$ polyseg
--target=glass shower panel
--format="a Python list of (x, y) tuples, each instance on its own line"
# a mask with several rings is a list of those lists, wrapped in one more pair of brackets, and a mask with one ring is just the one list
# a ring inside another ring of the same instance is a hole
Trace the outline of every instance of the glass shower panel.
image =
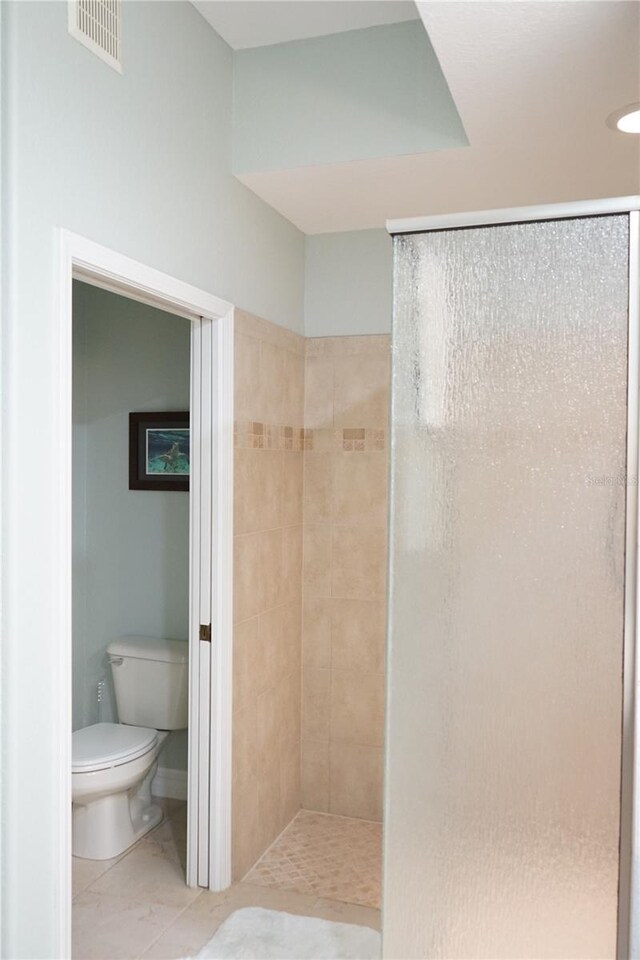
[(622, 687), (629, 218), (622, 215), (433, 232), (395, 237), (395, 300), (392, 375), (392, 455), (389, 685), (385, 822), (384, 949), (385, 958), (614, 958), (616, 947)]

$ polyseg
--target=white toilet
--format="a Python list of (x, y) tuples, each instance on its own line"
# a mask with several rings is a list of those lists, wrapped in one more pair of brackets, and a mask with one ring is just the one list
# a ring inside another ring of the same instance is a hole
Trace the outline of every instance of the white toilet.
[(113, 678), (119, 723), (99, 723), (73, 732), (72, 793), (73, 856), (100, 861), (116, 857), (161, 821), (161, 807), (153, 802), (150, 788), (157, 766), (157, 758), (169, 731), (186, 728), (188, 723), (188, 644), (182, 641), (126, 636), (111, 643), (107, 650)]

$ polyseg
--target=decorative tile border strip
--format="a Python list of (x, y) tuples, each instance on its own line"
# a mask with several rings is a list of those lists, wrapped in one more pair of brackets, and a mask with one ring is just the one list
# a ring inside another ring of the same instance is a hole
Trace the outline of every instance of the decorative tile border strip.
[(234, 447), (244, 449), (263, 449), (301, 451), (305, 448), (307, 431), (302, 428), (283, 425), (277, 425), (256, 421), (235, 421), (234, 426)]
[[(234, 447), (241, 449), (261, 449), (298, 451), (320, 449), (327, 449), (327, 442), (338, 450), (349, 452), (365, 452), (384, 451), (386, 447), (386, 430), (362, 428), (347, 428), (317, 431), (306, 428), (269, 424), (257, 421), (235, 421), (234, 426)], [(322, 444), (317, 442), (316, 434), (321, 434), (325, 439)]]
[(377, 429), (355, 428), (342, 428), (344, 429), (335, 431), (335, 442), (338, 449), (351, 452), (364, 452), (381, 451), (385, 449), (386, 441), (385, 431)]

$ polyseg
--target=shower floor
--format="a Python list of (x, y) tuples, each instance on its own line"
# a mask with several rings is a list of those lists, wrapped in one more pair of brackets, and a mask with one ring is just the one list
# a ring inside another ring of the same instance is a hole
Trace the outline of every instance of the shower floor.
[(247, 883), (310, 894), (329, 899), (379, 908), (381, 881), (381, 824), (316, 812), (300, 811), (284, 831), (245, 877)]

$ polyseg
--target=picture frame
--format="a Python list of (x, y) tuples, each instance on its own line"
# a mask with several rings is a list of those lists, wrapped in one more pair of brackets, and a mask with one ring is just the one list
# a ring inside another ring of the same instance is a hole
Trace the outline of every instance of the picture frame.
[(170, 412), (149, 412), (130, 412), (129, 417), (129, 490), (143, 490), (188, 491), (190, 466), (190, 415), (188, 411)]

